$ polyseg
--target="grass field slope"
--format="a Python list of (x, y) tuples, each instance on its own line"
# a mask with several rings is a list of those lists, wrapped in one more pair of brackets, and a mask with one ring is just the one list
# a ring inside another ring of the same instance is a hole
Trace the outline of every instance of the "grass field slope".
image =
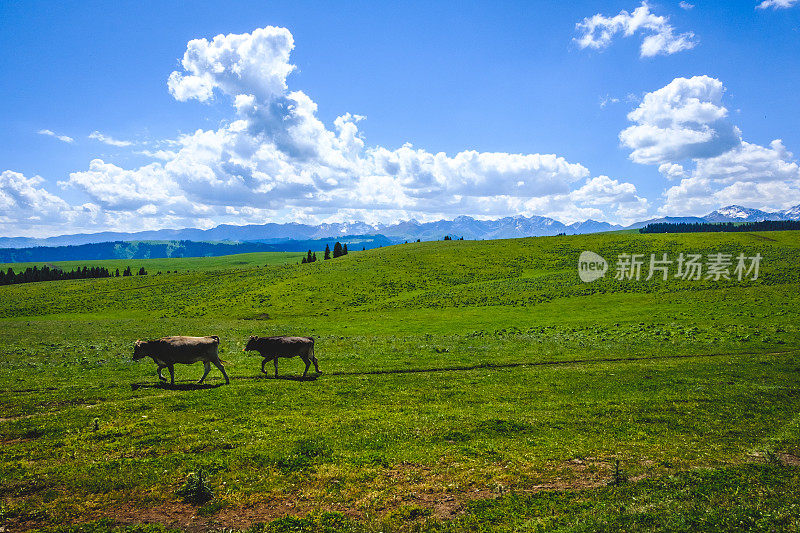
[[(504, 240), (409, 243), (307, 264), (288, 254), (164, 260), (145, 268), (171, 274), (33, 283), (0, 287), (0, 521), (12, 530), (81, 531), (249, 530), (255, 531), (596, 531), (799, 530), (800, 519), (800, 231), (746, 233), (652, 234), (617, 233)], [(133, 342), (169, 335), (218, 335), (230, 386), (215, 368), (201, 387), (202, 365), (176, 366), (176, 387), (161, 386), (150, 358), (132, 362)], [(261, 357), (243, 349), (249, 335), (313, 335), (322, 374), (303, 381), (300, 360), (281, 359), (278, 379), (260, 373)], [(678, 256), (728, 254), (734, 259), (726, 279), (679, 279), (673, 262), (666, 281), (658, 271), (647, 281), (650, 254), (676, 261)], [(587, 284), (578, 278), (578, 256), (587, 249), (608, 260), (607, 276)], [(643, 254), (641, 279), (614, 279), (620, 254)], [(758, 277), (734, 275), (737, 255), (762, 257)]]

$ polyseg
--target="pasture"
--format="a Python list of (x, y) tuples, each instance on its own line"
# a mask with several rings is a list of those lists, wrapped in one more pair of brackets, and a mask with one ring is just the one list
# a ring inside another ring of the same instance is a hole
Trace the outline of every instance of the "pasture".
[[(253, 253), (238, 254), (234, 256), (140, 259), (125, 259), (58, 261), (46, 262), (51, 268), (55, 267), (68, 271), (85, 266), (105, 267), (113, 273), (117, 268), (122, 272), (129, 265), (135, 274), (143, 266), (149, 275), (155, 275), (159, 270), (163, 273), (176, 271), (183, 272), (190, 272), (214, 270), (225, 270), (271, 266), (288, 263), (299, 263), (305, 254), (296, 252), (257, 252)], [(21, 262), (17, 263), (0, 263), (0, 270), (7, 271), (10, 267), (17, 273), (33, 266), (43, 267), (43, 262), (33, 263)]]
[[(396, 531), (799, 530), (800, 522), (800, 232), (639, 235), (627, 233), (509, 240), (408, 243), (300, 266), (298, 258), (224, 258), (158, 260), (171, 275), (49, 282), (0, 287), (0, 499), (0, 521), (11, 528), (69, 531), (139, 530)], [(758, 280), (615, 279), (612, 274), (587, 285), (577, 278), (577, 259), (582, 250), (595, 251), (613, 263), (618, 254), (740, 253), (763, 256)], [(220, 351), (231, 385), (213, 368), (204, 386), (195, 386), (203, 365), (176, 366), (176, 387), (159, 385), (153, 362), (131, 360), (134, 340), (179, 335), (220, 335)], [(260, 374), (261, 357), (242, 350), (250, 335), (313, 335), (322, 374), (301, 382), (303, 364), (297, 359), (281, 359), (279, 380)], [(185, 503), (177, 493), (201, 470), (214, 498), (202, 504)]]

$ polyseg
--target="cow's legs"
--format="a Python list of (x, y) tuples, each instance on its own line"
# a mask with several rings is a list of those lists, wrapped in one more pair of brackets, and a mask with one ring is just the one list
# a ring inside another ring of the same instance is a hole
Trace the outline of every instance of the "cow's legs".
[(276, 379), (278, 376), (278, 357), (276, 357), (272, 360), (274, 361), (275, 377)]
[(228, 375), (227, 375), (223, 366), (219, 360), (212, 360), (213, 364), (219, 369), (225, 378), (226, 382), (226, 384), (229, 384), (229, 380)]
[(304, 359), (305, 366), (305, 370), (303, 376), (303, 378), (304, 380), (307, 374), (311, 363), (309, 359), (307, 358)]
[(322, 372), (319, 371), (318, 365), (318, 362), (314, 354), (314, 348), (313, 343), (310, 350), (310, 356), (311, 360), (314, 364), (315, 370), (318, 374)]
[(174, 379), (174, 365), (172, 364), (168, 364), (167, 367), (170, 373), (171, 386), (175, 384)]
[(210, 371), (210, 362), (208, 361), (204, 361), (204, 373), (202, 377), (199, 381), (198, 383), (203, 383), (204, 380)]
[(262, 361), (261, 369), (262, 373), (266, 374), (265, 365), (269, 360), (269, 358), (264, 358)]
[(163, 381), (166, 381), (166, 379), (162, 374), (162, 370), (167, 367), (165, 366), (167, 365), (159, 365), (157, 371), (159, 379)]

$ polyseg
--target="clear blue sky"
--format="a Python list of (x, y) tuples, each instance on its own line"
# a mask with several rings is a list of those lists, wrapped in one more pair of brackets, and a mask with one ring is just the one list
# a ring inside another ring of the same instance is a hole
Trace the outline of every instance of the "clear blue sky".
[[(701, 214), (731, 202), (778, 210), (800, 203), (796, 156), (800, 151), (800, 5), (789, 0), (759, 10), (757, 1), (690, 1), (691, 8), (669, 0), (645, 3), (649, 25), (637, 26), (632, 14), (642, 2), (624, 1), (430, 3), (426, 2), (48, 2), (0, 1), (0, 173), (0, 233), (4, 236), (275, 221), (434, 219), (462, 214), (491, 217), (524, 214), (548, 215), (567, 222), (591, 218), (618, 222), (665, 214)], [(223, 34), (248, 35), (267, 26), (287, 29), (293, 40), (285, 91), (257, 94), (243, 81), (232, 88), (215, 77), (209, 99), (166, 86), (171, 73), (203, 76), (180, 65), (189, 41)], [(287, 110), (280, 120), (300, 122), (301, 130), (277, 131), (271, 115), (235, 111), (236, 95), (254, 94), (262, 109), (274, 102), (293, 103), (298, 90), (314, 102), (322, 129)], [(343, 165), (335, 162), (343, 150), (315, 140), (314, 156), (297, 157), (299, 139), (341, 135), (333, 121), (347, 112), (367, 119), (351, 119), (364, 146)], [(597, 47), (580, 44), (586, 30), (575, 26), (597, 13), (603, 17), (595, 38), (616, 19), (628, 25)], [(675, 40), (685, 37), (680, 49), (643, 57), (642, 40), (653, 35)], [(212, 155), (199, 148), (197, 130), (217, 133)], [(728, 111), (710, 121), (692, 102)], [(557, 163), (521, 157), (537, 155), (556, 155)], [(247, 135), (230, 128), (238, 120), (247, 122)], [(722, 146), (720, 139), (729, 128), (737, 139)], [(687, 143), (686, 131), (706, 135)], [(639, 120), (627, 118), (641, 104)], [(652, 106), (641, 103), (650, 92)], [(172, 153), (154, 158), (157, 149)], [(619, 133), (631, 127), (625, 142)], [(131, 144), (109, 145), (109, 139)], [(478, 155), (458, 158), (468, 150)], [(405, 142), (414, 147), (401, 154)], [(252, 154), (266, 144), (266, 153)]]

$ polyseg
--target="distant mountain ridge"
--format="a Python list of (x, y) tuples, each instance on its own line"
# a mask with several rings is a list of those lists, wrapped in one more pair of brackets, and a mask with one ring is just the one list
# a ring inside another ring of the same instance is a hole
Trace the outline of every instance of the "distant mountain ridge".
[(205, 230), (195, 228), (154, 230), (130, 233), (109, 232), (55, 236), (43, 239), (22, 237), (0, 237), (0, 248), (25, 248), (43, 246), (70, 246), (103, 242), (132, 241), (258, 242), (275, 244), (291, 240), (307, 240), (330, 239), (348, 235), (382, 235), (395, 242), (441, 239), (448, 235), (454, 238), (477, 239), (495, 239), (564, 234), (580, 234), (627, 229), (638, 229), (650, 223), (663, 222), (671, 223), (714, 222), (748, 222), (768, 220), (800, 220), (800, 205), (779, 212), (769, 212), (737, 205), (732, 205), (714, 211), (703, 217), (668, 217), (656, 218), (624, 226), (590, 220), (566, 225), (549, 217), (537, 216), (516, 216), (490, 220), (481, 220), (466, 216), (459, 216), (454, 219), (422, 223), (412, 219), (389, 225), (371, 225), (363, 222), (343, 223), (328, 223), (317, 225), (294, 223), (273, 223), (240, 226), (225, 224)]

